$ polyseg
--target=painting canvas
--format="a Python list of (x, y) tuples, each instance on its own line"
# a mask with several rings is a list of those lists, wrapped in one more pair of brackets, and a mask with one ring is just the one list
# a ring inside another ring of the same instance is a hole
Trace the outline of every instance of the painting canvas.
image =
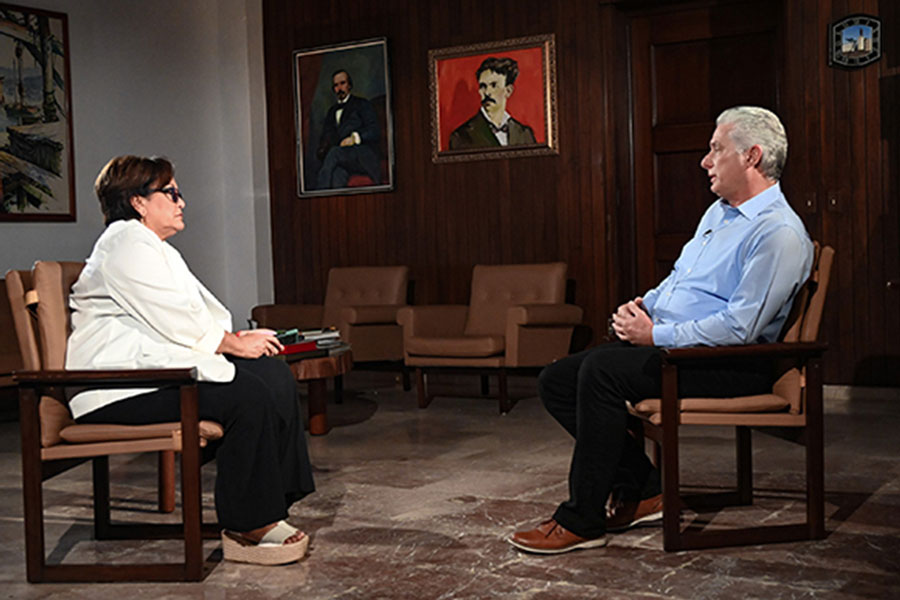
[(429, 52), (432, 112), (432, 151), (434, 162), (440, 162), (548, 154), (558, 154), (557, 142), (555, 71), (555, 44), (552, 34), (433, 50)]
[(70, 81), (68, 53), (67, 18), (65, 14), (4, 4), (0, 4), (0, 184), (2, 191), (0, 202), (0, 221), (75, 221), (75, 212)]
[(299, 196), (316, 196), (390, 191), (394, 186), (394, 160), (392, 115), (386, 38), (378, 38), (293, 52), (295, 88), (298, 190)]

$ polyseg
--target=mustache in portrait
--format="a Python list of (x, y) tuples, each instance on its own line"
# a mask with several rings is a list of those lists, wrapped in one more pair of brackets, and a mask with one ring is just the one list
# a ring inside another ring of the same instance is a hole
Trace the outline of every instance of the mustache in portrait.
[(491, 97), (487, 95), (482, 99), (481, 104), (483, 107), (487, 108), (489, 103), (496, 103), (496, 101)]

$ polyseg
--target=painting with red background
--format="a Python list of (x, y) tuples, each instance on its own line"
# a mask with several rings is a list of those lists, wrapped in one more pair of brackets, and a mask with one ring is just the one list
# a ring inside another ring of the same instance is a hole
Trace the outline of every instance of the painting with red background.
[(510, 58), (518, 62), (519, 74), (513, 85), (514, 89), (506, 108), (507, 112), (518, 121), (532, 128), (538, 144), (545, 144), (547, 139), (546, 128), (546, 114), (542, 46), (532, 48), (494, 51), (470, 56), (437, 60), (437, 79), (440, 139), (440, 151), (448, 150), (450, 133), (473, 116), (480, 108), (480, 97), (475, 72), (487, 57)]

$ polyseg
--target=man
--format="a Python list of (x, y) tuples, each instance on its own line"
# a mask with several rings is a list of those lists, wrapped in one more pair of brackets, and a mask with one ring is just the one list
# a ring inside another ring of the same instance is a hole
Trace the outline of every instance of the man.
[[(551, 519), (535, 529), (516, 533), (508, 540), (521, 550), (550, 554), (606, 545), (608, 531), (618, 531), (662, 517), (659, 475), (643, 452), (643, 448), (626, 432), (626, 403), (660, 395), (660, 347), (750, 344), (777, 340), (794, 296), (810, 272), (813, 249), (805, 228), (782, 194), (779, 181), (787, 152), (787, 138), (777, 115), (758, 107), (735, 107), (718, 116), (709, 151), (700, 164), (708, 173), (711, 190), (720, 197), (705, 212), (693, 238), (685, 245), (670, 275), (659, 286), (619, 307), (612, 317), (614, 333), (622, 341), (597, 347), (559, 360), (545, 368), (539, 379), (539, 391), (546, 408), (576, 440), (569, 476), (569, 499), (560, 505)], [(683, 395), (717, 397), (762, 393), (772, 388), (770, 364), (733, 364), (679, 371), (679, 386)]]
[(380, 132), (376, 112), (369, 100), (350, 94), (353, 86), (351, 75), (345, 70), (341, 69), (334, 72), (332, 79), (334, 92), (337, 102), (327, 111), (316, 155), (322, 163), (317, 177), (317, 189), (345, 188), (351, 174), (367, 175), (376, 184), (380, 183), (381, 168), (377, 144), (380, 137)]
[(518, 76), (518, 64), (514, 59), (490, 57), (482, 62), (476, 73), (481, 101), (481, 109), (475, 115), (452, 132), (449, 139), (449, 149), (455, 150), (536, 144), (533, 131), (530, 127), (512, 118), (506, 110), (507, 101), (514, 91), (514, 83)]

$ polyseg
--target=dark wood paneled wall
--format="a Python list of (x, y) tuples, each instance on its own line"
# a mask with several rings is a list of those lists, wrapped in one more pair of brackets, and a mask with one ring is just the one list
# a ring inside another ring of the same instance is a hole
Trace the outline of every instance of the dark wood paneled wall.
[[(588, 0), (501, 0), (491, 3), (469, 0), (345, 0), (341, 3), (288, 0), (263, 0), (269, 151), (276, 299), (281, 302), (321, 302), (327, 270), (334, 265), (408, 264), (416, 282), (416, 303), (466, 303), (474, 264), (565, 260), (576, 283), (576, 302), (586, 309), (586, 322), (601, 336), (608, 313), (620, 301), (638, 293), (632, 185), (628, 31), (630, 14), (655, 3)], [(826, 336), (834, 349), (828, 358), (827, 381), (900, 385), (897, 338), (900, 333), (900, 291), (887, 291), (886, 280), (900, 279), (897, 120), (898, 63), (895, 42), (886, 41), (884, 60), (856, 73), (828, 68), (824, 52), (828, 22), (846, 14), (866, 12), (884, 17), (886, 38), (899, 29), (892, 0), (784, 0), (782, 19), (785, 40), (783, 113), (792, 143), (786, 190), (814, 236), (837, 247), (837, 277), (830, 303)], [(556, 34), (560, 154), (555, 156), (431, 164), (427, 53), (428, 49), (545, 33)], [(396, 191), (384, 194), (297, 198), (291, 58), (292, 50), (380, 36), (388, 37), (395, 123)]]
[[(888, 281), (900, 279), (900, 186), (898, 116), (900, 105), (900, 45), (900, 12), (894, 0), (787, 0), (784, 13), (786, 47), (784, 112), (791, 142), (785, 190), (806, 221), (812, 235), (836, 248), (835, 271), (825, 321), (825, 336), (832, 348), (826, 356), (827, 382), (900, 386), (900, 289), (887, 287)], [(883, 59), (864, 69), (846, 70), (828, 67), (825, 54), (829, 23), (858, 12), (882, 17)]]

